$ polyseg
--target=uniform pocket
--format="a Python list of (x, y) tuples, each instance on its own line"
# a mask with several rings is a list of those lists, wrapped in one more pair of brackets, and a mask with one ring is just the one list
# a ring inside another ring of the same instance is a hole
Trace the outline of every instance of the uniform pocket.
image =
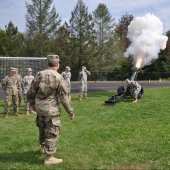
[(60, 127), (61, 126), (60, 119), (59, 117), (53, 117), (52, 120), (52, 125), (55, 126)]

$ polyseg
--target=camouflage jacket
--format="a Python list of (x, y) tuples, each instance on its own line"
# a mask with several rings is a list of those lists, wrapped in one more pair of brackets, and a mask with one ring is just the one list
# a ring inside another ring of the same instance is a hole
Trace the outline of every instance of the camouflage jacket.
[(19, 83), (18, 90), (21, 91), (22, 91), (22, 76), (21, 75), (17, 73), (16, 76), (16, 80), (17, 78)]
[(71, 76), (71, 72), (67, 72), (65, 71), (60, 74), (63, 76), (63, 77), (66, 84), (70, 85), (71, 81), (70, 83)]
[(65, 83), (61, 75), (57, 72), (56, 71), (49, 68), (48, 69), (38, 72), (35, 77), (27, 94), (27, 99), (30, 104), (31, 105), (35, 105), (37, 114), (46, 116), (53, 115), (60, 115), (60, 102), (61, 102), (65, 109), (67, 113), (69, 113), (71, 117), (73, 114), (73, 109), (70, 104), (69, 101), (67, 94), (67, 89), (66, 91)]
[(79, 78), (80, 82), (87, 82), (87, 75), (90, 75), (91, 74), (90, 71), (87, 70), (83, 70), (79, 72)]
[(7, 93), (5, 94), (9, 96), (12, 95), (17, 95), (18, 94), (19, 84), (18, 78), (17, 80), (15, 76), (6, 76), (2, 81), (2, 87), (5, 92)]
[(23, 77), (22, 84), (24, 94), (27, 94), (27, 92), (30, 88), (32, 82), (34, 78), (35, 77), (31, 75), (27, 75)]

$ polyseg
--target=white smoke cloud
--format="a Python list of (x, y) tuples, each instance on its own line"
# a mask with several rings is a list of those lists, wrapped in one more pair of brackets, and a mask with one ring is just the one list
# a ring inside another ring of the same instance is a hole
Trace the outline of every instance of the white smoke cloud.
[(125, 53), (125, 57), (127, 57), (130, 55), (132, 55), (134, 59), (134, 63), (136, 68), (139, 68), (150, 64), (152, 60), (154, 60), (158, 58), (158, 53), (159, 55), (160, 50), (164, 50), (166, 47), (166, 43), (168, 39), (168, 37), (163, 35), (163, 24), (160, 20), (159, 18), (152, 14), (147, 14), (143, 17), (137, 17), (132, 21), (128, 27), (128, 32), (127, 36), (131, 43), (126, 52)]

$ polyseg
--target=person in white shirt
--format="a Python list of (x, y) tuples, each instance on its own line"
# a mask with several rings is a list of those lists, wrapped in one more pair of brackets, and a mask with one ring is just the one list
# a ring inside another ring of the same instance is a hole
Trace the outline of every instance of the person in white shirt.
[(33, 112), (30, 107), (30, 105), (27, 101), (27, 93), (31, 86), (31, 84), (34, 78), (34, 76), (32, 76), (32, 69), (31, 68), (27, 68), (27, 75), (23, 77), (22, 83), (24, 96), (24, 100), (25, 104), (26, 114), (28, 115)]
[(87, 99), (87, 79), (88, 75), (91, 75), (90, 71), (87, 70), (85, 66), (82, 66), (82, 68), (80, 72), (79, 73), (80, 86), (79, 99), (80, 100), (84, 99), (82, 98)]
[(70, 101), (71, 101), (71, 93), (70, 95), (71, 91), (71, 68), (68, 66), (66, 66), (65, 69), (65, 71), (61, 73), (62, 76), (64, 80), (67, 87), (68, 94), (67, 94)]

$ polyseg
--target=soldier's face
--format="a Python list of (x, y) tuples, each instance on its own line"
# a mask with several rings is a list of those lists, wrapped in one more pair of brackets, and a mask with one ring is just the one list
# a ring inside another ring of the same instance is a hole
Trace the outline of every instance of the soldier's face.
[(28, 71), (27, 74), (30, 75), (32, 74), (32, 71)]
[(16, 74), (16, 71), (10, 71), (10, 75), (13, 76), (17, 75)]

